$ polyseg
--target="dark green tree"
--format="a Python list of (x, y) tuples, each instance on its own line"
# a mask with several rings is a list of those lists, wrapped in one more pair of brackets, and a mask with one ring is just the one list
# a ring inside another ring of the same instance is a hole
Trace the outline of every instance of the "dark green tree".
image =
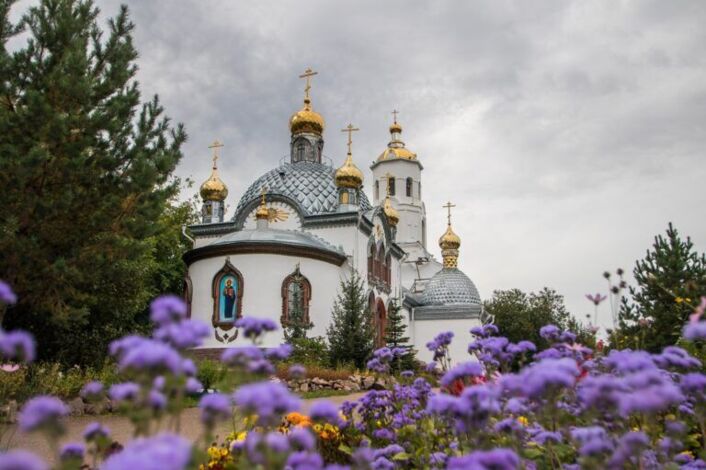
[(518, 342), (522, 340), (529, 340), (540, 346), (546, 345), (545, 340), (538, 335), (540, 328), (548, 324), (553, 324), (562, 329), (569, 330), (577, 334), (581, 342), (585, 344), (592, 344), (592, 339), (588, 331), (578, 323), (565, 307), (563, 296), (552, 289), (546, 287), (536, 293), (526, 293), (518, 289), (502, 290), (494, 291), (492, 299), (484, 302), (484, 307), (487, 312), (494, 316), (494, 323), (499, 329), (501, 335), (506, 337), (512, 342)]
[[(137, 53), (132, 40), (133, 25), (124, 6), (103, 31), (97, 22), (98, 10), (90, 0), (42, 0), (13, 25), (9, 19), (10, 2), (2, 2), (0, 9), (0, 194), (0, 274), (17, 291), (20, 302), (6, 313), (3, 326), (28, 328), (39, 339), (40, 357), (72, 363), (98, 362), (109, 341), (138, 327), (136, 320), (157, 289), (175, 283), (171, 275), (160, 274), (158, 254), (166, 248), (159, 243), (160, 222), (169, 201), (178, 191), (179, 181), (171, 175), (182, 155), (180, 148), (186, 138), (182, 125), (172, 126), (156, 97), (143, 105), (135, 78)], [(13, 39), (25, 41), (10, 52), (7, 41)]]
[(391, 368), (393, 372), (400, 372), (404, 370), (412, 370), (415, 366), (414, 356), (415, 352), (413, 348), (409, 343), (409, 337), (405, 336), (406, 328), (405, 320), (398, 303), (396, 300), (391, 303), (387, 313), (387, 318), (384, 341), (387, 347), (394, 348), (402, 348), (407, 351), (404, 355), (397, 357), (392, 361)]
[(358, 273), (354, 271), (349, 280), (341, 280), (339, 293), (333, 307), (332, 320), (327, 330), (327, 337), (329, 344), (329, 358), (332, 365), (347, 364), (353, 363), (359, 369), (364, 368), (373, 350), (373, 334), (371, 320), (366, 298), (363, 281)]
[(629, 287), (630, 298), (624, 298), (618, 315), (619, 325), (614, 340), (632, 348), (637, 344), (652, 352), (659, 352), (663, 347), (676, 344), (680, 337), (682, 329), (700, 296), (706, 295), (706, 255), (696, 251), (690, 238), (682, 239), (676, 229), (670, 222), (665, 236), (659, 235), (655, 237), (652, 249), (646, 252), (645, 258), (637, 261), (633, 273), (636, 285)]

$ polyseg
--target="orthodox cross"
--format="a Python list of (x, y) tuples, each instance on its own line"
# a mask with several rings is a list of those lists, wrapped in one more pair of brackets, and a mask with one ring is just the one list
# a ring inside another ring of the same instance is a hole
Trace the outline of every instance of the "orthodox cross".
[(352, 124), (349, 124), (346, 128), (341, 130), (343, 132), (347, 132), (348, 134), (348, 143), (347, 141), (348, 148), (348, 152), (349, 156), (351, 154), (352, 136), (352, 132), (359, 131), (359, 128), (355, 128)]
[(219, 157), (218, 154), (218, 149), (224, 146), (222, 143), (217, 140), (216, 140), (207, 148), (213, 149), (213, 167), (215, 170), (216, 166), (216, 162)]
[(313, 71), (311, 68), (307, 68), (304, 73), (305, 74), (300, 75), (299, 78), (305, 78), (306, 80), (305, 93), (305, 100), (309, 100), (309, 92), (311, 88), (310, 82), (310, 78), (313, 76), (318, 74), (318, 72)]
[(456, 207), (456, 205), (451, 203), (450, 200), (448, 203), (441, 207), (448, 209), (447, 210), (448, 212), (447, 216), (448, 220), (448, 224), (450, 227), (451, 223), (451, 208)]
[(390, 194), (390, 182), (393, 176), (393, 175), (388, 172), (385, 174), (386, 180), (386, 194), (389, 198)]
[(396, 109), (392, 111), (392, 113), (394, 117), (394, 123), (397, 124), (397, 120), (396, 119), (398, 113), (399, 115), (399, 111), (397, 111)]

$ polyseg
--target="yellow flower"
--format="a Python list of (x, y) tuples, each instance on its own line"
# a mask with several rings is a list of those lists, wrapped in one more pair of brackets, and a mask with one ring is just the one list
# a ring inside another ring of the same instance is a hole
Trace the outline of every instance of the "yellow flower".
[(521, 425), (526, 427), (529, 423), (527, 418), (524, 416), (519, 416), (517, 419), (517, 420)]
[(254, 414), (247, 416), (242, 420), (246, 427), (248, 427), (253, 425), (257, 422), (258, 416), (257, 414)]
[(240, 442), (244, 441), (248, 433), (246, 432), (248, 431), (241, 431), (237, 436), (235, 440), (235, 442)]
[(678, 455), (683, 455), (689, 457), (690, 459), (694, 459), (694, 455), (692, 451), (686, 450), (684, 451), (683, 451)]
[(683, 303), (684, 301), (685, 300), (681, 297), (676, 297), (675, 300), (676, 303), (679, 304)]

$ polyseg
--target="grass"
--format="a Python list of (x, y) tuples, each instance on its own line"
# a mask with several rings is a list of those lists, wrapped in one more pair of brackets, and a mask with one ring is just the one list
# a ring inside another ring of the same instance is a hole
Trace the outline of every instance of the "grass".
[[(306, 379), (318, 378), (329, 381), (338, 380), (347, 380), (352, 374), (361, 373), (355, 370), (356, 369), (342, 367), (334, 369), (318, 365), (312, 365), (305, 365), (306, 371)], [(292, 364), (282, 363), (277, 365), (276, 376), (283, 380), (288, 380), (288, 368)]]
[(325, 389), (321, 389), (323, 390), (318, 390), (298, 393), (302, 399), (311, 399), (328, 397), (335, 396), (342, 396), (349, 395), (355, 392), (341, 390)]

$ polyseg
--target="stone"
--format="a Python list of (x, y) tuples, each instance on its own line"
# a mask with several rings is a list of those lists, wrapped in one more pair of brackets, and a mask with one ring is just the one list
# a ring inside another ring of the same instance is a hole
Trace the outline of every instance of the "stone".
[(299, 390), (301, 392), (308, 392), (309, 390), (309, 386), (308, 382), (305, 382), (300, 385)]
[(364, 376), (362, 380), (362, 387), (364, 390), (368, 390), (372, 387), (376, 380), (375, 377), (371, 376)]
[(69, 412), (70, 416), (79, 417), (84, 415), (84, 403), (82, 398), (78, 397), (68, 402)]
[(17, 402), (14, 400), (10, 400), (9, 402), (0, 408), (0, 414), (2, 417), (3, 422), (13, 424), (17, 422), (17, 418), (18, 406)]
[(111, 412), (112, 410), (111, 402), (108, 398), (104, 398), (96, 402), (85, 403), (84, 408), (84, 413), (88, 415), (99, 415)]

